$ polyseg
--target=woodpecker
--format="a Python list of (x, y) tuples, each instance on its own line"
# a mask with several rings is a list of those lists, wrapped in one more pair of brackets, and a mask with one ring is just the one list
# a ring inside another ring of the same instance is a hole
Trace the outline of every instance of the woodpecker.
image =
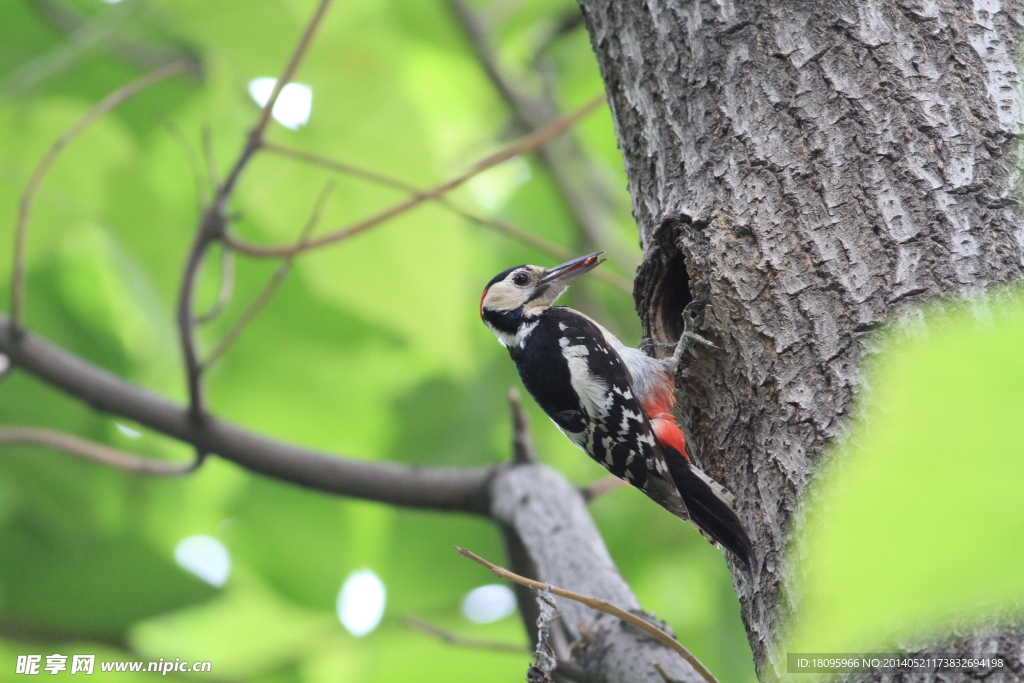
[(734, 497), (691, 462), (684, 435), (674, 419), (674, 373), (684, 352), (694, 353), (693, 343), (715, 346), (692, 331), (692, 309), (684, 311), (684, 332), (670, 358), (658, 359), (627, 346), (594, 320), (571, 308), (553, 305), (571, 281), (605, 262), (599, 251), (549, 269), (523, 264), (500, 272), (485, 287), (478, 306), (481, 319), (508, 350), (525, 387), (553, 422), (577, 446), (614, 475), (625, 480), (680, 519), (690, 521), (709, 541), (730, 551), (749, 572), (755, 559), (749, 538), (733, 508)]

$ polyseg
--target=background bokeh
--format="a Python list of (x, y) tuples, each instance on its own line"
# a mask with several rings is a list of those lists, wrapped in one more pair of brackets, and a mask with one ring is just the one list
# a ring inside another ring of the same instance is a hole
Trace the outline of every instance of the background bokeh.
[[(457, 543), (499, 562), (503, 554), (496, 529), (482, 519), (398, 509), (323, 495), (259, 477), (212, 457), (199, 472), (177, 481), (132, 476), (38, 448), (0, 450), (0, 681), (13, 679), (17, 654), (88, 653), (115, 660), (189, 659), (213, 662), (208, 680), (345, 682), (522, 680), (529, 656), (454, 648), (407, 627), (402, 618), (411, 614), (459, 634), (517, 643), (527, 640), (516, 615), (478, 626), (459, 612), (463, 598), (493, 577), (452, 551)], [(4, 0), (0, 9), (0, 301), (8, 301), (13, 228), (20, 192), (49, 145), (103, 96), (147, 71), (146, 60), (181, 52), (200, 58), (204, 75), (161, 82), (99, 121), (65, 151), (43, 183), (34, 209), (28, 253), (27, 326), (58, 344), (155, 392), (183, 401), (185, 388), (172, 316), (177, 287), (209, 174), (196, 175), (190, 152), (224, 174), (258, 113), (249, 84), (278, 74), (315, 5), (314, 0)], [(522, 262), (553, 265), (551, 257), (433, 205), (425, 205), (356, 238), (302, 257), (271, 303), (207, 377), (210, 406), (218, 415), (280, 439), (360, 458), (455, 466), (488, 464), (509, 456), (508, 388), (519, 384), (512, 363), (476, 316), (480, 290), (494, 272)], [(294, 130), (273, 122), (269, 139), (428, 186), (452, 177), (523, 134), (443, 0), (345, 0), (334, 5), (296, 79), (313, 91), (308, 121)], [(618, 565), (646, 608), (668, 621), (685, 644), (724, 681), (755, 680), (729, 574), (718, 550), (634, 491), (621, 489), (596, 500), (591, 509)], [(525, 92), (538, 98), (547, 90), (560, 112), (569, 112), (602, 90), (590, 44), (571, 0), (495, 0), (473, 6), (491, 30), (499, 66)], [(458, 189), (452, 199), (480, 214), (496, 216), (575, 251), (586, 245), (571, 211), (544, 166), (531, 156), (508, 162)], [(249, 167), (232, 206), (237, 233), (256, 242), (294, 241), (330, 175), (323, 170), (264, 153)], [(186, 461), (190, 450), (139, 427), (97, 413), (16, 371), (0, 382), (0, 423), (50, 426), (153, 457)], [(607, 226), (601, 245), (615, 257), (604, 266), (630, 278), (639, 254), (610, 114), (602, 107), (572, 131), (584, 150), (589, 188)], [(359, 638), (339, 623), (338, 601), (345, 578), (367, 568), (380, 578), (387, 596), (382, 622)], [(400, 200), (402, 193), (338, 175), (319, 229), (345, 225)], [(634, 344), (640, 338), (630, 295), (594, 280), (568, 297)], [(582, 486), (603, 475), (528, 402), (540, 457)], [(210, 349), (276, 269), (275, 261), (238, 260), (236, 292), (226, 313), (200, 331), (204, 347)], [(182, 540), (199, 535), (218, 540), (227, 557), (182, 552)], [(220, 282), (214, 257), (201, 282), (200, 309), (211, 305)], [(109, 674), (124, 682), (153, 676)]]

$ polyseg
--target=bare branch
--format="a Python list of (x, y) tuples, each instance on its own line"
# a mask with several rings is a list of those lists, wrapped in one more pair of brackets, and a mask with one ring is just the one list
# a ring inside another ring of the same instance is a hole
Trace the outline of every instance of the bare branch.
[(575, 30), (584, 26), (583, 16), (578, 7), (574, 6), (572, 9), (562, 14), (555, 25), (538, 41), (534, 48), (534, 55), (530, 62), (534, 69), (539, 71), (541, 68), (540, 64), (554, 43), (559, 39)]
[[(567, 137), (559, 146), (548, 145), (539, 149), (539, 158), (548, 170), (574, 217), (584, 239), (578, 248), (603, 248), (612, 250), (617, 260), (625, 265), (632, 261), (608, 228), (609, 219), (600, 208), (602, 202), (588, 182), (582, 147), (571, 137)], [(494, 87), (510, 107), (518, 124), (528, 130), (535, 130), (557, 115), (555, 103), (548, 98), (527, 96), (499, 67), (489, 32), (473, 8), (463, 0), (448, 0), (449, 7), (462, 28), (481, 66)]]
[(181, 60), (150, 72), (113, 92), (96, 105), (80, 119), (52, 145), (33, 172), (21, 198), (15, 232), (11, 293), (11, 319), (16, 329), (20, 329), (23, 319), (25, 264), (25, 252), (28, 234), (28, 227), (35, 196), (47, 172), (64, 148), (98, 118), (118, 106), (149, 86), (194, 67), (194, 62)]
[[(469, 221), (492, 228), (505, 235), (550, 256), (559, 261), (569, 260), (576, 255), (573, 251), (560, 245), (498, 218), (483, 216), (460, 206), (444, 195), (433, 197), (428, 196), (428, 191), (406, 182), (359, 166), (338, 161), (312, 153), (265, 141), (264, 150), (298, 161), (314, 165), (408, 193), (413, 196), (421, 196), (430, 199)], [(632, 294), (632, 282), (611, 271), (598, 269), (592, 273), (594, 277), (628, 294)]]
[[(333, 188), (333, 184), (328, 184), (321, 193), (310, 216), (297, 241), (294, 249), (283, 260), (271, 278), (260, 292), (225, 335), (201, 365), (203, 371), (217, 361), (223, 354), (237, 339), (251, 321), (268, 302), (289, 273), (296, 255), (300, 252), (319, 220), (323, 207)], [(225, 253), (229, 252), (226, 246)]]
[(225, 245), (221, 255), (220, 285), (216, 299), (209, 310), (196, 316), (196, 323), (201, 325), (210, 322), (218, 317), (225, 310), (233, 295), (235, 280), (235, 268), (234, 251)]
[[(428, 200), (437, 198), (456, 188), (477, 175), (514, 157), (530, 151), (563, 133), (578, 121), (605, 102), (605, 95), (601, 94), (570, 114), (554, 121), (537, 131), (477, 163), (468, 171), (452, 179), (396, 204), (373, 216), (347, 227), (337, 229), (319, 237), (310, 240), (300, 251), (313, 249), (344, 240), (408, 211)], [(256, 257), (274, 257), (286, 255), (296, 247), (288, 245), (280, 246), (265, 246), (252, 244), (231, 236), (224, 237), (233, 248), (242, 253)]]
[(275, 85), (270, 97), (262, 109), (256, 123), (247, 136), (245, 143), (225, 181), (219, 187), (213, 199), (204, 212), (187, 258), (179, 290), (177, 306), (177, 324), (184, 363), (189, 397), (189, 407), (192, 420), (198, 422), (202, 420), (205, 410), (201, 379), (202, 367), (195, 337), (196, 319), (193, 312), (194, 290), (206, 254), (213, 242), (223, 239), (227, 222), (225, 210), (242, 173), (255, 153), (261, 148), (265, 131), (283, 86), (290, 82), (312, 42), (314, 35), (333, 0), (321, 0)]
[[(268, 141), (263, 144), (266, 151), (297, 161), (323, 167), (329, 170), (359, 178), (370, 182), (415, 195), (422, 195), (426, 193), (421, 189), (402, 180), (359, 166), (339, 161), (320, 155)], [(435, 200), (441, 201), (442, 197)]]
[(254, 153), (260, 149), (263, 143), (263, 136), (271, 118), (273, 110), (284, 87), (290, 83), (310, 46), (317, 30), (333, 0), (321, 0), (281, 74), (276, 82), (269, 98), (261, 110), (258, 120), (248, 136), (247, 142), (218, 193), (217, 209), (221, 214), (224, 205), (232, 193), (242, 172)]
[(403, 617), (403, 624), (413, 629), (447, 643), (463, 647), (488, 650), (522, 655), (529, 653), (529, 649), (522, 645), (477, 639), (464, 636), (447, 631), (411, 615)]
[(584, 498), (585, 502), (589, 503), (604, 494), (615, 490), (627, 485), (627, 482), (614, 476), (607, 476), (597, 481), (582, 489), (581, 492)]
[(135, 473), (165, 476), (179, 476), (193, 472), (201, 463), (201, 458), (189, 463), (174, 463), (137, 455), (78, 437), (74, 435), (50, 429), (37, 427), (15, 427), (1, 426), (0, 431), (0, 444), (19, 444), (44, 446), (73, 455), (107, 466)]
[(202, 368), (199, 359), (199, 353), (194, 335), (196, 320), (192, 310), (195, 286), (206, 252), (223, 225), (223, 217), (215, 215), (209, 207), (204, 213), (200, 227), (195, 236), (187, 258), (178, 297), (176, 317), (180, 344), (184, 361), (189, 404), (190, 419), (194, 422), (199, 422), (205, 412), (201, 378)]
[(541, 121), (552, 116), (553, 108), (523, 94), (500, 71), (487, 28), (474, 10), (462, 0), (448, 0), (449, 7), (465, 34), (481, 66), (494, 87), (511, 108), (519, 124), (530, 131)]
[(510, 387), (508, 397), (511, 409), (513, 428), (513, 464), (523, 464), (536, 462), (536, 458), (531, 435), (528, 418), (522, 406), (519, 390)]
[[(536, 157), (547, 170), (577, 228), (574, 249), (583, 253), (600, 249), (606, 250), (625, 272), (632, 272), (637, 264), (636, 255), (614, 229), (614, 219), (609, 210), (612, 196), (595, 172), (596, 166), (592, 164), (575, 136), (571, 134), (538, 148)], [(537, 69), (543, 88), (535, 96), (515, 78), (500, 67), (493, 32), (481, 17), (480, 8), (465, 0), (447, 0), (450, 10), (463, 31), (483, 71), (511, 110), (513, 123), (529, 132), (538, 129), (558, 115), (559, 109), (554, 96), (554, 73), (552, 69)], [(577, 306), (616, 328), (600, 299), (592, 295), (590, 282), (582, 282), (575, 291)], [(533, 66), (541, 65), (544, 60), (536, 61)]]
[(203, 127), (201, 134), (203, 157), (205, 163), (208, 182), (215, 191), (221, 184), (214, 146), (213, 142), (212, 131), (208, 125)]
[[(215, 453), (253, 471), (318, 490), (401, 506), (458, 511), (487, 515), (489, 508), (489, 483), (495, 468), (458, 469), (426, 468), (348, 459), (269, 439), (204, 413), (193, 392), (198, 391), (198, 380), (190, 394), (190, 407), (182, 408), (89, 363), (21, 329), (14, 319), (0, 313), (0, 351), (10, 362), (61, 391), (104, 412), (117, 415), (195, 447), (198, 454)], [(189, 258), (179, 299), (179, 321), (185, 349), (194, 352), (193, 334), (192, 295), (198, 268), (209, 245), (222, 235), (226, 220), (224, 208), (245, 165), (259, 147), (275, 100), (270, 98), (230, 174), (203, 215)], [(294, 73), (330, 0), (323, 0), (278, 83), (287, 82)], [(79, 125), (55, 146), (58, 151), (83, 125)], [(92, 111), (101, 112), (113, 105), (110, 97)], [(199, 369), (194, 354), (189, 362), (192, 373)], [(122, 98), (124, 89), (115, 94)]]
[(205, 186), (201, 163), (198, 155), (181, 129), (173, 121), (160, 114), (159, 120), (182, 150), (192, 173), (196, 189), (197, 204), (201, 211), (207, 199), (207, 190)]
[[(115, 25), (104, 30), (93, 24), (111, 21), (102, 15), (94, 19), (87, 19), (68, 4), (55, 0), (29, 0), (32, 7), (43, 20), (66, 37), (69, 43), (78, 42), (83, 34), (101, 34), (92, 36), (90, 43), (102, 44), (111, 55), (141, 70), (152, 70), (184, 58), (193, 62), (189, 70), (200, 72), (201, 66), (197, 57), (181, 53), (180, 48), (171, 48), (120, 35), (119, 25)], [(140, 8), (135, 8), (128, 16), (135, 16)], [(36, 77), (35, 84), (42, 80), (42, 77)], [(122, 23), (119, 16), (116, 23)]]
[(395, 505), (488, 515), (490, 506), (490, 483), (495, 467), (467, 469), (421, 467), (346, 458), (271, 439), (210, 415), (198, 423), (191, 419), (190, 411), (91, 364), (27, 331), (16, 334), (9, 318), (0, 312), (0, 352), (8, 356), (11, 363), (66, 394), (90, 405), (97, 410), (125, 418), (167, 436), (192, 445), (201, 452), (213, 453), (255, 472), (317, 490)]
[(280, 94), (284, 87), (290, 83), (313, 41), (314, 36), (333, 0), (321, 0), (316, 10), (289, 61), (278, 79), (254, 129), (252, 135), (261, 138), (264, 131), (269, 122), (273, 109)]
[(489, 569), (497, 576), (537, 591), (548, 590), (554, 594), (583, 604), (591, 608), (614, 616), (640, 629), (675, 651), (685, 660), (709, 683), (719, 683), (711, 673), (688, 649), (663, 630), (641, 618), (606, 601), (552, 586), (548, 584), (523, 577), (499, 566), (495, 565), (464, 548), (456, 547), (457, 551), (463, 556), (476, 562)]

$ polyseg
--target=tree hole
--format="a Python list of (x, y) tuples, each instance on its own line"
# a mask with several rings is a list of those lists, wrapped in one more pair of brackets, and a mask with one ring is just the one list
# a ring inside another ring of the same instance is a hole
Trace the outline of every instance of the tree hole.
[(682, 311), (693, 299), (684, 255), (674, 243), (666, 241), (643, 263), (638, 271), (635, 292), (637, 307), (645, 323), (645, 334), (656, 342), (675, 342), (683, 332)]

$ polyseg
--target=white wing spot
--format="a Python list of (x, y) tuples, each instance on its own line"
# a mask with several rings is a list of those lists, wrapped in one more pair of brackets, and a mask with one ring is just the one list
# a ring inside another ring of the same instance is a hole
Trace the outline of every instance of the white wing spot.
[(590, 354), (586, 347), (576, 345), (570, 346), (568, 340), (564, 339), (559, 340), (563, 348), (563, 355), (569, 367), (571, 384), (587, 414), (591, 417), (604, 416), (612, 400), (608, 387), (601, 379), (591, 373), (586, 357)]

